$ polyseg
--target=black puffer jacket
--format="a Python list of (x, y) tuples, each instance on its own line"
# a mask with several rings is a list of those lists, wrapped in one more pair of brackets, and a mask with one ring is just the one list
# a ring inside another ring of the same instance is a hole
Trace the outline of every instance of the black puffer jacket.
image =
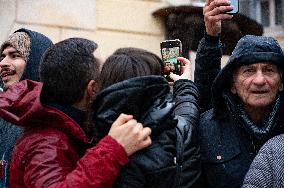
[[(252, 64), (256, 62), (267, 61), (274, 63), (282, 67), (284, 56), (279, 44), (272, 38), (268, 37), (246, 36), (241, 39), (238, 43), (226, 66), (220, 72), (221, 48), (222, 46), (218, 38), (211, 38), (207, 36), (200, 41), (196, 62), (195, 80), (198, 86), (202, 88), (201, 98), (208, 98), (207, 103), (202, 105), (205, 109), (212, 105), (212, 109), (202, 114), (200, 119), (200, 123), (198, 130), (200, 142), (202, 165), (202, 170), (204, 187), (231, 187), (241, 187), (245, 175), (253, 159), (260, 148), (269, 138), (284, 132), (283, 124), (284, 120), (280, 115), (284, 113), (284, 103), (282, 93), (280, 93), (271, 108), (271, 112), (267, 116), (261, 127), (253, 123), (249, 118), (244, 111), (239, 110), (241, 102), (238, 97), (231, 94), (230, 90), (233, 72), (237, 66), (245, 64)], [(212, 85), (212, 96), (210, 93), (210, 85)], [(209, 103), (212, 97), (212, 104)], [(217, 77), (213, 80), (217, 73)]]
[(101, 138), (108, 133), (110, 126), (120, 113), (132, 114), (138, 122), (152, 129), (152, 145), (130, 157), (130, 161), (128, 165), (124, 167), (116, 183), (115, 187), (151, 188), (152, 187), (173, 188), (182, 187), (186, 188), (191, 187), (198, 187), (198, 181), (200, 173), (199, 147), (196, 139), (195, 128), (199, 118), (199, 112), (197, 103), (198, 97), (197, 89), (191, 81), (185, 80), (180, 80), (175, 83), (172, 97), (167, 81), (161, 76), (146, 76), (144, 77), (134, 78), (112, 85), (101, 92), (96, 98), (92, 107), (94, 110), (93, 120), (96, 124), (95, 134), (97, 138)]

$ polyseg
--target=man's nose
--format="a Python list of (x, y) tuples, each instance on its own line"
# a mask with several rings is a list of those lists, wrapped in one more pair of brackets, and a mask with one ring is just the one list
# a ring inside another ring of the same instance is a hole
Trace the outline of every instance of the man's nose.
[(6, 56), (6, 57), (1, 60), (0, 63), (0, 68), (2, 68), (9, 67), (10, 63), (9, 64), (9, 60), (10, 62), (9, 57)]
[(262, 71), (257, 71), (255, 76), (253, 80), (253, 83), (259, 85), (264, 85), (266, 82), (265, 76)]

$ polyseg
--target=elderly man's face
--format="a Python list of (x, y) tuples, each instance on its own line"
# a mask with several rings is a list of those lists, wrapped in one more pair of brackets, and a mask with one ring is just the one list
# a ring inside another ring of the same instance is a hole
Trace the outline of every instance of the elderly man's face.
[(275, 99), (278, 92), (283, 90), (283, 85), (281, 81), (281, 74), (277, 66), (268, 62), (260, 62), (254, 64), (241, 66), (234, 74), (233, 83), (234, 81), (231, 91), (233, 94), (237, 94), (241, 99), (245, 106), (252, 109), (257, 108), (262, 108), (266, 107), (272, 103)]

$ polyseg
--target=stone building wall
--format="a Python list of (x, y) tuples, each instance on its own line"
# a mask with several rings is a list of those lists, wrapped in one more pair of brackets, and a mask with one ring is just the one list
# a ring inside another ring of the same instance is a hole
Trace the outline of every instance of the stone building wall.
[(95, 41), (99, 43), (103, 55), (106, 56), (110, 54), (116, 49), (120, 47), (127, 47), (129, 46), (145, 48), (155, 53), (159, 54), (159, 44), (164, 38), (164, 34), (162, 23), (151, 15), (157, 9), (167, 5), (165, 1), (155, 0), (0, 0), (0, 26), (1, 30), (0, 37), (0, 44), (4, 41), (10, 33), (19, 28), (23, 27), (38, 31), (50, 37), (53, 42), (57, 42), (70, 37), (84, 37)]
[[(0, 0), (0, 44), (4, 41), (10, 33), (22, 27), (38, 31), (50, 37), (53, 42), (57, 42), (70, 37), (84, 37), (98, 42), (102, 52), (105, 57), (109, 55), (116, 49), (120, 47), (139, 47), (150, 50), (160, 56), (159, 44), (164, 38), (164, 27), (161, 21), (153, 17), (151, 13), (160, 8), (165, 7), (177, 1), (173, 0)], [(273, 31), (265, 32), (265, 36), (273, 36), (278, 39), (282, 47), (284, 46), (284, 35), (275, 35)], [(202, 2), (202, 0), (185, 0), (191, 3)], [(227, 57), (223, 57), (222, 64), (226, 63)], [(195, 58), (194, 52), (191, 57), (192, 63)]]

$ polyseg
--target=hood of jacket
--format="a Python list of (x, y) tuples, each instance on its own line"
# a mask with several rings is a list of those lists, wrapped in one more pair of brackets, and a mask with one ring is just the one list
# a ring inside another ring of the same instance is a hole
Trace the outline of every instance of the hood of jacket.
[(37, 127), (50, 127), (54, 128), (59, 129), (65, 133), (83, 142), (88, 142), (88, 138), (82, 128), (72, 119), (68, 116), (62, 112), (54, 108), (45, 105), (40, 102), (40, 93), (42, 89), (42, 83), (30, 80), (24, 80), (20, 82), (15, 84), (8, 88), (6, 92), (0, 92), (0, 116), (7, 121), (12, 123), (26, 128)]
[[(242, 65), (253, 64), (259, 62), (271, 62), (279, 67), (283, 76), (284, 58), (283, 52), (278, 42), (274, 38), (270, 37), (258, 36), (250, 35), (246, 35), (239, 40), (229, 59), (227, 63), (219, 73), (215, 79), (212, 86), (212, 95), (213, 99), (212, 100), (214, 111), (217, 114), (221, 114), (224, 112), (225, 104), (223, 96), (224, 91), (230, 91), (233, 78), (233, 74), (236, 69)], [(282, 76), (282, 83), (284, 79)]]
[(22, 28), (14, 32), (24, 32), (28, 34), (31, 40), (31, 47), (24, 73), (23, 74), (21, 78), (21, 80), (28, 79), (36, 81), (39, 81), (39, 66), (41, 62), (41, 58), (46, 50), (53, 45), (52, 41), (47, 37), (44, 35), (40, 33), (23, 28)]
[(172, 128), (175, 123), (169, 122), (173, 118), (167, 118), (171, 115), (173, 104), (172, 95), (168, 83), (164, 77), (158, 76), (146, 76), (142, 77), (133, 78), (114, 84), (100, 92), (97, 96), (92, 105), (92, 117), (94, 124), (94, 136), (99, 139), (107, 134), (112, 124), (121, 113), (129, 114), (133, 115), (138, 122), (142, 123), (144, 127), (150, 127), (152, 131), (152, 136), (157, 135), (166, 129)]

